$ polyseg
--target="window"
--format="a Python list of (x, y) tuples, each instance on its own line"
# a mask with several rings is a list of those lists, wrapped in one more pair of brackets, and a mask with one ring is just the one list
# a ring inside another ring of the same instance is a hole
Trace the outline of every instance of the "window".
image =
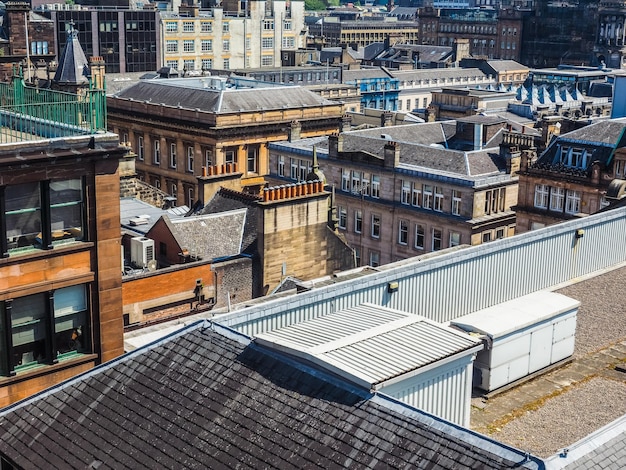
[(306, 181), (308, 175), (311, 173), (312, 169), (311, 164), (306, 160), (299, 160), (299, 177), (298, 181)]
[(290, 177), (293, 181), (298, 179), (298, 160), (293, 158), (290, 158)]
[(183, 32), (194, 32), (194, 22), (192, 21), (184, 21), (183, 24)]
[(435, 186), (434, 191), (434, 210), (437, 211), (441, 212), (443, 209), (443, 200), (444, 196), (443, 195), (442, 188), (437, 186)]
[(187, 171), (193, 173), (194, 171), (194, 146), (190, 145), (188, 146), (187, 147)]
[(48, 42), (49, 41), (35, 41), (31, 42), (31, 53), (35, 55), (47, 54), (49, 53)]
[(226, 71), (227, 70), (230, 68), (230, 60), (227, 58), (223, 60), (223, 67)]
[(565, 212), (569, 214), (576, 214), (580, 212), (581, 195), (580, 191), (571, 190), (567, 190), (566, 197), (566, 201)]
[(380, 196), (380, 176), (376, 175), (372, 175), (371, 192), (371, 197), (375, 198), (379, 198)]
[(274, 56), (272, 55), (263, 55), (261, 58), (261, 65), (264, 66), (272, 66), (274, 63)]
[(416, 249), (424, 249), (425, 230), (424, 226), (419, 224), (416, 224), (415, 229), (415, 240), (414, 245)]
[(442, 233), (441, 229), (433, 228), (432, 231), (432, 251), (437, 251), (441, 249), (442, 247)]
[(338, 227), (345, 230), (347, 225), (347, 211), (345, 207), (339, 206), (338, 209)]
[(166, 62), (166, 66), (173, 69), (178, 69), (178, 60), (167, 60)]
[(456, 232), (450, 232), (449, 243), (449, 247), (454, 247), (460, 245), (461, 241), (461, 237), (460, 233)]
[(453, 190), (452, 193), (452, 199), (451, 210), (452, 214), (456, 215), (460, 215), (461, 209), (461, 194), (458, 190)]
[(237, 163), (236, 154), (234, 150), (232, 149), (226, 149), (224, 153), (225, 163)]
[(426, 209), (432, 209), (432, 202), (433, 204), (432, 194), (433, 194), (431, 185), (425, 185), (427, 184), (423, 185), (423, 196), (422, 207)]
[(505, 188), (498, 188), (493, 190), (489, 190), (485, 192), (485, 214), (490, 214), (499, 212), (505, 210)]
[(341, 187), (342, 191), (350, 191), (350, 177), (351, 173), (350, 170), (342, 169), (342, 176)]
[(211, 59), (202, 59), (201, 63), (202, 67), (202, 70), (210, 70), (213, 66), (213, 60)]
[(534, 207), (546, 209), (548, 206), (548, 195), (549, 193), (548, 186), (543, 184), (538, 184), (540, 185), (535, 185), (535, 190), (534, 203)]
[(170, 21), (172, 22), (166, 22), (166, 32), (177, 32), (178, 30), (178, 23), (174, 21)]
[(359, 248), (355, 248), (354, 250), (355, 256), (355, 261), (356, 267), (360, 267), (361, 265), (361, 251)]
[(267, 31), (268, 30), (273, 30), (274, 28), (274, 21), (272, 20), (264, 20), (263, 23), (263, 29)]
[(496, 229), (496, 234), (495, 238), (497, 239), (501, 239), (505, 237), (505, 228), (501, 228), (503, 227)]
[(178, 41), (174, 40), (167, 40), (166, 43), (166, 52), (169, 53), (174, 53), (178, 52)]
[(4, 236), (7, 246), (7, 254), (19, 253), (31, 248), (46, 249), (58, 244), (83, 239), (84, 201), (83, 183), (81, 179), (70, 179), (68, 180), (49, 180), (38, 183), (30, 183), (6, 186), (4, 190), (4, 220), (0, 222), (0, 227), (4, 227)]
[(230, 41), (228, 39), (224, 39), (226, 40), (223, 40), (223, 46), (222, 48), (224, 52), (226, 52), (230, 50)]
[(212, 32), (212, 23), (203, 21), (202, 23), (201, 21), (201, 32)]
[(256, 146), (248, 146), (247, 153), (247, 173), (257, 173), (257, 168), (258, 152), (259, 148)]
[(291, 21), (285, 20), (283, 25), (283, 29), (287, 31), (290, 31), (292, 29), (292, 25)]
[[(42, 364), (49, 364), (80, 353), (88, 352), (87, 298), (85, 285), (77, 285), (0, 302), (0, 330), (10, 330), (11, 346), (4, 344), (0, 353), (0, 373), (7, 375)], [(9, 320), (10, 325), (2, 325), (3, 319)]]
[(412, 187), (411, 204), (411, 205), (415, 207), (419, 207), (421, 204), (421, 185), (417, 183), (413, 183)]
[(193, 59), (187, 59), (183, 61), (183, 70), (186, 71), (191, 71), (195, 70), (195, 60)]
[(358, 193), (359, 191), (361, 179), (361, 172), (357, 171), (352, 171), (352, 178), (351, 191), (354, 193)]
[(360, 191), (362, 196), (369, 196), (370, 192), (370, 177), (369, 173), (362, 172), (361, 187), (361, 191)]
[(361, 210), (356, 210), (355, 213), (355, 217), (354, 232), (359, 234), (362, 233), (363, 222)]
[(187, 199), (186, 204), (188, 207), (192, 207), (193, 206), (194, 198), (194, 191), (193, 187), (189, 187), (187, 191)]
[(372, 267), (378, 267), (380, 264), (380, 253), (377, 251), (370, 251), (370, 258), (369, 265)]
[(176, 160), (176, 143), (171, 143), (170, 146), (170, 167), (172, 168), (176, 168), (177, 161)]
[(373, 214), (372, 213), (371, 220), (371, 234), (372, 238), (376, 238), (376, 239), (380, 238), (381, 230), (381, 220), (379, 215)]
[(482, 241), (483, 243), (487, 243), (487, 242), (491, 241), (491, 232), (489, 231), (487, 231), (482, 233)]
[(222, 32), (227, 33), (229, 32), (229, 22), (225, 21), (224, 21), (222, 25)]
[(586, 168), (587, 164), (587, 154), (586, 150), (579, 148), (562, 147), (560, 152), (559, 161), (563, 165), (568, 167), (579, 168)]
[(283, 49), (293, 49), (295, 46), (295, 39), (292, 37), (284, 37), (282, 43)]
[(278, 156), (277, 165), (277, 174), (282, 177), (286, 176), (285, 175), (285, 158), (282, 154)]
[(141, 161), (145, 160), (144, 159), (144, 140), (143, 136), (138, 136), (137, 139), (137, 149), (138, 159)]
[(562, 212), (564, 207), (565, 190), (563, 188), (552, 187), (550, 190), (550, 210)]
[(404, 220), (400, 220), (399, 223), (398, 243), (402, 245), (407, 245), (408, 243), (408, 221)]
[(183, 43), (183, 51), (186, 52), (194, 52), (195, 48), (194, 45), (195, 41), (193, 40), (184, 40)]
[(262, 49), (272, 49), (273, 47), (273, 38), (271, 37), (263, 37), (261, 43)]
[(176, 197), (177, 195), (177, 186), (175, 183), (171, 183), (170, 188), (170, 196)]
[(401, 203), (407, 205), (408, 205), (410, 201), (411, 191), (411, 182), (406, 180), (402, 180), (401, 195)]
[(154, 140), (153, 143), (153, 150), (154, 148), (153, 157), (153, 163), (156, 164), (160, 164), (160, 141), (158, 140)]
[(205, 159), (204, 163), (206, 167), (209, 167), (213, 165), (213, 150), (208, 148), (205, 148), (204, 153)]
[(210, 39), (205, 39), (201, 40), (201, 51), (204, 52), (208, 52), (212, 51), (212, 40)]

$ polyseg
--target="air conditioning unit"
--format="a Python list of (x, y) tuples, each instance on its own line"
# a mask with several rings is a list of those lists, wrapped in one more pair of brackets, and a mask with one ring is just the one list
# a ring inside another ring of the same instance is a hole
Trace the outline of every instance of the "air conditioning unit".
[(135, 266), (141, 268), (147, 267), (150, 261), (154, 260), (154, 240), (144, 237), (135, 237), (130, 239), (131, 257), (131, 263)]

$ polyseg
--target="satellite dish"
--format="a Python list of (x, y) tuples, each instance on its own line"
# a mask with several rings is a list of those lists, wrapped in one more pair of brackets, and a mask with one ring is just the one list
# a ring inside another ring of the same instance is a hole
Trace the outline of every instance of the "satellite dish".
[(155, 260), (151, 260), (147, 263), (147, 267), (148, 271), (152, 272), (156, 271), (157, 267), (157, 261)]

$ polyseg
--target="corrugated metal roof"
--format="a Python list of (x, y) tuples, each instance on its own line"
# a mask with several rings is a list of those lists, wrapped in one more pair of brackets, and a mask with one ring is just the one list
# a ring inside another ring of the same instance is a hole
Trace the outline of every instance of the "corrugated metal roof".
[(259, 335), (255, 339), (260, 343), (305, 358), (355, 381), (374, 387), (378, 384), (465, 351), (472, 353), (479, 344), (478, 340), (447, 327), (427, 320), (420, 316), (369, 304), (362, 305)]

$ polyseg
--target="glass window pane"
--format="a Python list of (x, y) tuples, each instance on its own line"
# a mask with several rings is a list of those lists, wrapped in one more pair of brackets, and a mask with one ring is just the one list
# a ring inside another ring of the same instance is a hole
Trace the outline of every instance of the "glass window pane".
[(75, 239), (79, 240), (83, 239), (83, 197), (82, 182), (79, 178), (70, 180), (54, 181), (50, 182), (51, 222), (51, 227), (53, 243), (60, 240), (67, 239)]
[(46, 328), (45, 324), (46, 306), (46, 299), (45, 294), (38, 294), (15, 299), (12, 304), (11, 317), (11, 322), (13, 346), (13, 367), (25, 366), (33, 363), (42, 362), (45, 358), (45, 346)]
[(71, 352), (86, 352), (86, 343), (84, 334), (87, 316), (87, 302), (85, 285), (78, 285), (56, 290), (54, 294), (55, 341), (57, 355), (60, 355)]
[(6, 187), (5, 192), (5, 200), (7, 239), (9, 251), (19, 248), (30, 246), (40, 246), (41, 220), (39, 183), (26, 183), (28, 184), (15, 185)]

